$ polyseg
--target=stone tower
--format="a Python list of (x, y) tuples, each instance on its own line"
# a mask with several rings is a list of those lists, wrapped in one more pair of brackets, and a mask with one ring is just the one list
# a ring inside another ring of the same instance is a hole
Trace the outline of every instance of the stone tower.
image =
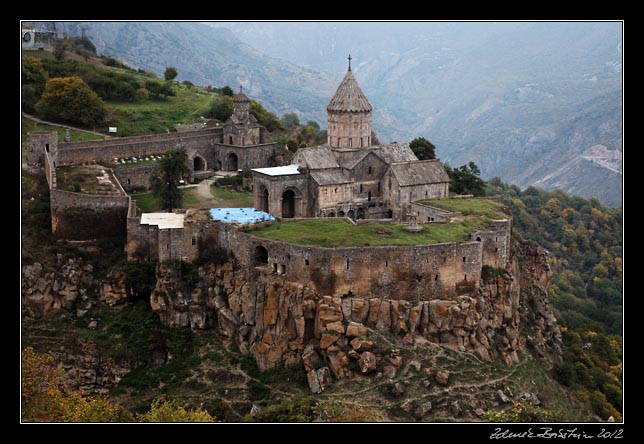
[(351, 59), (349, 55), (349, 65), (348, 70), (327, 108), (328, 114), (328, 143), (332, 148), (349, 149), (356, 149), (371, 146), (371, 115), (372, 107), (359, 86), (352, 72), (350, 63)]
[(233, 113), (227, 120), (224, 125), (224, 132), (223, 141), (225, 144), (239, 146), (249, 146), (262, 143), (266, 143), (265, 130), (257, 121), (256, 117), (250, 113), (250, 100), (243, 92), (240, 85), (240, 92), (233, 96)]
[(249, 118), (250, 99), (243, 93), (241, 85), (240, 87), (240, 92), (233, 96), (233, 116), (235, 121), (241, 123), (247, 122)]

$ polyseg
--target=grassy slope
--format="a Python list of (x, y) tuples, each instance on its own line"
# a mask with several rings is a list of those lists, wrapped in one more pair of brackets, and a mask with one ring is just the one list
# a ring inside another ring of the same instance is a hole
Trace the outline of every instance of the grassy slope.
[(427, 244), (447, 242), (463, 242), (468, 240), (471, 232), (490, 228), (489, 221), (474, 217), (470, 217), (459, 223), (445, 223), (425, 224), (423, 233), (411, 233), (403, 230), (403, 224), (394, 224), (372, 223), (356, 226), (349, 223), (345, 220), (331, 220), (327, 219), (290, 222), (280, 222), (252, 231), (256, 236), (299, 244), (326, 247), (356, 247), (369, 245), (374, 246)]
[(141, 135), (153, 133), (165, 133), (167, 129), (172, 129), (177, 123), (190, 123), (193, 118), (199, 116), (199, 112), (205, 109), (214, 95), (200, 87), (189, 88), (183, 85), (177, 84), (173, 88), (177, 96), (169, 97), (165, 100), (152, 100), (148, 99), (134, 103), (108, 102), (109, 107), (113, 110), (111, 126), (117, 126), (119, 136), (126, 136)]
[[(163, 100), (154, 100), (147, 98), (137, 102), (120, 102), (110, 101), (106, 102), (110, 111), (111, 120), (102, 127), (96, 128), (96, 131), (108, 134), (108, 126), (114, 126), (118, 128), (117, 136), (125, 136), (142, 135), (154, 133), (165, 133), (167, 129), (172, 129), (177, 123), (188, 123), (205, 109), (215, 93), (209, 92), (204, 88), (197, 86), (190, 88), (175, 81), (173, 89), (176, 95)], [(93, 59), (92, 64), (100, 68), (126, 74), (131, 76), (143, 85), (152, 78), (140, 73), (119, 68), (105, 66), (98, 62), (99, 59)], [(30, 56), (45, 58), (53, 58), (52, 54), (47, 52), (33, 51)], [(81, 63), (88, 63), (81, 60), (77, 60)], [(61, 138), (64, 137), (64, 129)]]

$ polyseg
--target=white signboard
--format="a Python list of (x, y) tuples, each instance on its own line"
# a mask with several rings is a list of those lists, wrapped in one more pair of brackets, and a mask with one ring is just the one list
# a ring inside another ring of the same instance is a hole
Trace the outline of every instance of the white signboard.
[(109, 127), (108, 130), (109, 133), (117, 133), (117, 127)]

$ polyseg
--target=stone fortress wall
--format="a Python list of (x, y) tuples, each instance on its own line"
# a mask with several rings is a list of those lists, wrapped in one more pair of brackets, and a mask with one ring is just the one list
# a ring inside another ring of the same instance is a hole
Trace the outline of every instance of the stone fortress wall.
[(126, 229), (125, 222), (130, 202), (130, 198), (118, 184), (120, 195), (114, 195), (110, 196), (87, 194), (58, 189), (56, 169), (57, 162), (59, 158), (57, 132), (40, 132), (38, 133), (29, 133), (28, 160), (33, 170), (38, 164), (43, 167), (50, 191), (50, 207), (52, 227), (52, 233), (55, 237), (78, 240), (85, 240), (97, 238), (124, 235)]
[(191, 210), (187, 211), (183, 228), (159, 230), (157, 226), (140, 224), (141, 217), (132, 209), (128, 218), (128, 256), (131, 260), (136, 256), (162, 262), (172, 258), (191, 262), (197, 259), (204, 242), (229, 252), (244, 270), (258, 267), (264, 272), (281, 280), (301, 284), (315, 289), (320, 294), (335, 296), (351, 295), (366, 297), (380, 294), (399, 295), (401, 300), (428, 300), (439, 296), (443, 299), (471, 293), (478, 289), (482, 266), (487, 265), (504, 269), (510, 257), (511, 219), (495, 221), (495, 230), (472, 233), (470, 241), (460, 243), (447, 243), (406, 246), (370, 246), (343, 248), (328, 248), (300, 245), (260, 238), (233, 225), (210, 220), (191, 220)]

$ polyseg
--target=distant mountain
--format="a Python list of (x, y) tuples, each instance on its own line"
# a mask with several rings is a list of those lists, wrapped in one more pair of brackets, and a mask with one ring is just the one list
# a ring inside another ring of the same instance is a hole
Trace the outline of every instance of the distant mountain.
[(96, 46), (99, 54), (115, 57), (132, 67), (154, 72), (162, 76), (166, 66), (176, 67), (179, 73), (178, 80), (188, 80), (198, 85), (219, 87), (228, 85), (237, 91), (242, 84), (245, 91), (251, 98), (256, 99), (279, 116), (288, 112), (297, 112), (304, 121), (312, 119), (326, 125), (326, 106), (337, 86), (337, 80), (330, 75), (299, 67), (291, 63), (264, 55), (241, 41), (229, 29), (215, 28), (196, 22), (56, 22), (58, 32), (65, 32), (72, 36), (79, 35), (84, 31)]
[(549, 189), (561, 186), (568, 192), (597, 198), (610, 205), (621, 205), (621, 164), (611, 169), (584, 159), (583, 152), (598, 144), (622, 155), (622, 31), (620, 23), (265, 23), (243, 22), (209, 24), (228, 27), (241, 39), (268, 55), (284, 58), (300, 65), (338, 75), (346, 69), (347, 55), (351, 52), (353, 69), (362, 88), (374, 107), (374, 127), (381, 140), (408, 140), (421, 135), (435, 143), (440, 157), (455, 167), (474, 159), (485, 177), (497, 176), (524, 187), (534, 183)]
[(604, 146), (611, 160), (622, 154), (622, 24), (609, 22), (481, 23), (399, 23), (261, 22), (185, 23), (152, 22), (142, 23), (110, 22), (102, 23), (61, 23), (56, 28), (77, 36), (83, 26), (101, 53), (117, 57), (129, 65), (161, 74), (167, 65), (179, 69), (179, 79), (205, 85), (244, 85), (244, 90), (278, 115), (294, 111), (305, 121), (311, 118), (326, 127), (326, 106), (346, 70), (348, 53), (352, 53), (352, 69), (374, 108), (374, 128), (381, 141), (405, 141), (421, 135), (435, 143), (439, 157), (453, 166), (475, 160), (485, 178), (495, 176), (524, 187), (535, 183), (546, 188), (561, 187), (567, 192), (597, 198), (610, 205), (620, 205), (622, 188), (621, 161), (607, 169), (605, 163), (588, 160), (584, 153), (596, 145)]

